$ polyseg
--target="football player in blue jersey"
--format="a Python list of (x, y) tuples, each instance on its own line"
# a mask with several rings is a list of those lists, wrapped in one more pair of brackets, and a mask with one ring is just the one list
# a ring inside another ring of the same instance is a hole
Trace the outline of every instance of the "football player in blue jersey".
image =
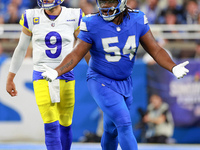
[(17, 96), (17, 91), (13, 80), (23, 61), (28, 47), (32, 39), (33, 53), (33, 83), (36, 100), (40, 113), (44, 123), (45, 137), (45, 143), (48, 150), (69, 150), (72, 142), (72, 131), (71, 127), (75, 100), (75, 80), (73, 70), (70, 71), (60, 77), (52, 83), (47, 82), (41, 75), (46, 69), (41, 65), (45, 64), (52, 68), (57, 67), (65, 56), (70, 53), (73, 48), (75, 40), (80, 30), (79, 30), (81, 19), (84, 14), (80, 8), (67, 8), (59, 5), (65, 1), (63, 0), (37, 0), (40, 9), (27, 9), (21, 18), (20, 23), (23, 27), (19, 42), (14, 52), (7, 80), (7, 84), (6, 88), (8, 93), (12, 96)]
[(102, 109), (104, 118), (104, 132), (101, 141), (102, 150), (117, 150), (118, 142), (123, 150), (137, 150), (137, 142), (134, 136), (132, 129), (131, 117), (130, 116), (129, 109), (132, 102), (132, 81), (131, 76), (135, 58), (139, 44), (140, 43), (144, 48), (154, 59), (159, 65), (173, 73), (177, 78), (181, 78), (190, 71), (184, 67), (190, 62), (187, 61), (178, 65), (175, 64), (164, 49), (159, 46), (152, 35), (147, 19), (144, 13), (138, 10), (132, 10), (127, 7), (127, 0), (96, 0), (99, 11), (97, 14), (89, 15), (83, 18), (80, 27), (77, 44), (71, 53), (67, 55), (60, 65), (54, 70), (45, 65), (46, 71), (41, 75), (48, 81), (52, 81), (59, 76), (75, 67), (88, 51), (90, 51), (91, 57), (89, 62), (89, 66), (87, 74), (87, 82), (89, 90), (99, 107)]

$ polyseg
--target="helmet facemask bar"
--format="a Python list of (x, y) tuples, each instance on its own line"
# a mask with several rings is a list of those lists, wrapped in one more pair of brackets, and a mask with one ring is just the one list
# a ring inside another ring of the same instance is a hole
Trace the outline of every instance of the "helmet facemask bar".
[(55, 0), (51, 3), (45, 3), (44, 0), (37, 0), (38, 6), (41, 8), (45, 8), (43, 9), (49, 10), (53, 8), (58, 5), (59, 5), (63, 2), (65, 1), (63, 0)]
[[(104, 20), (108, 21), (112, 21), (115, 17), (123, 11), (124, 11), (126, 6), (126, 1), (128, 0), (118, 0), (118, 4), (115, 8), (114, 6), (107, 8), (101, 8), (100, 0), (96, 0), (98, 8), (99, 8), (99, 12), (101, 16), (102, 16)], [(107, 15), (105, 15), (101, 12), (104, 11), (105, 13), (105, 9), (107, 11)], [(110, 15), (109, 12), (112, 11), (114, 12)]]

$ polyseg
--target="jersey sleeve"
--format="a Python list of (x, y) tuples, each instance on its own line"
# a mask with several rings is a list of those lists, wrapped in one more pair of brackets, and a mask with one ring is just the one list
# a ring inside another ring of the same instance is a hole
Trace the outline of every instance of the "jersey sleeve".
[(138, 21), (139, 27), (138, 29), (140, 30), (140, 37), (144, 35), (148, 32), (150, 28), (148, 22), (148, 20), (146, 16), (143, 12), (139, 12), (141, 13), (140, 17)]
[(90, 29), (88, 21), (88, 16), (84, 16), (86, 17), (83, 17), (80, 25), (80, 32), (78, 36), (78, 38), (90, 44), (92, 44), (92, 40), (91, 36)]
[(85, 15), (83, 11), (81, 10), (83, 9), (80, 9), (80, 13), (78, 22), (78, 26), (75, 31), (79, 29), (80, 27), (81, 21), (82, 19)]
[(25, 12), (23, 13), (19, 22), (19, 24), (26, 28), (29, 32), (32, 32), (31, 20), (30, 17), (31, 19), (30, 14), (30, 10), (25, 10), (27, 11), (23, 11)]

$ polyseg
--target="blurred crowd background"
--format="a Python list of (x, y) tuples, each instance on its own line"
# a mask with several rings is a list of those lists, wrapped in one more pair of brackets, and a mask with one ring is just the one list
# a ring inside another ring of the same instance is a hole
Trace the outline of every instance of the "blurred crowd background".
[[(138, 9), (144, 12), (148, 19), (150, 25), (185, 25), (200, 24), (200, 0), (128, 0), (127, 3), (128, 6), (133, 9)], [(0, 24), (18, 24), (22, 14), (26, 9), (33, 8), (38, 8), (37, 0), (0, 0)], [(173, 39), (160, 37), (156, 39), (161, 45), (170, 51), (175, 58), (190, 58), (199, 57), (199, 51), (200, 44), (199, 39)], [(87, 14), (98, 12), (98, 9), (96, 5), (96, 0), (65, 0), (62, 5), (69, 7), (76, 8), (81, 7), (85, 14)], [(16, 45), (16, 42), (14, 42), (13, 46), (8, 46), (8, 44), (3, 44), (4, 52), (11, 56)], [(143, 51), (139, 51), (138, 57), (142, 57), (146, 53)], [(182, 43), (190, 41), (186, 46)], [(167, 32), (181, 32), (179, 31), (164, 31)], [(176, 43), (173, 47), (168, 45), (171, 44)], [(0, 38), (0, 42), (1, 41), (6, 39)], [(31, 52), (27, 55), (31, 57)]]
[[(151, 24), (199, 24), (200, 22), (200, 0), (146, 0), (128, 0), (127, 3), (129, 7), (135, 9), (139, 9), (145, 12), (149, 20), (150, 25)], [(23, 13), (25, 9), (33, 8), (37, 8), (37, 0), (1, 0), (0, 3), (0, 13), (1, 19), (0, 23), (18, 23), (22, 13)], [(69, 7), (75, 7), (73, 8), (79, 7), (87, 14), (97, 12), (96, 1), (97, 0), (65, 0), (63, 4), (62, 5)]]

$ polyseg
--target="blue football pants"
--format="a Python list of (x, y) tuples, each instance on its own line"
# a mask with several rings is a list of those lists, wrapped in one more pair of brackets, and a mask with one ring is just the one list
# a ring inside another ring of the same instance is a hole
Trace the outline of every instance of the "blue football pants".
[(101, 141), (101, 145), (103, 150), (117, 150), (118, 142), (123, 150), (138, 150), (137, 146), (137, 142), (133, 133), (131, 119), (129, 109), (132, 99), (130, 98), (126, 98), (122, 95), (114, 91), (103, 84), (100, 83), (93, 79), (89, 79), (87, 83), (88, 83), (88, 88), (92, 96), (95, 100), (98, 105), (102, 110), (103, 111), (104, 125), (104, 132)]

